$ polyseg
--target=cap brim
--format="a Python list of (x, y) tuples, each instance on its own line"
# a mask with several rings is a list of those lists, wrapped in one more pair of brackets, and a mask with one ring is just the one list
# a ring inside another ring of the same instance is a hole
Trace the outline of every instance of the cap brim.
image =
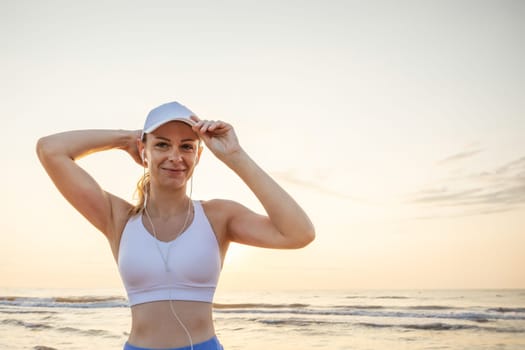
[(141, 139), (143, 139), (145, 134), (151, 133), (152, 132), (161, 126), (169, 122), (175, 121), (182, 122), (192, 127), (197, 123), (191, 119), (186, 118), (174, 117), (176, 118), (171, 118), (152, 125), (142, 131)]
[(177, 118), (171, 118), (166, 120), (162, 120), (161, 122), (154, 124), (143, 130), (143, 133), (150, 133), (166, 123), (173, 121), (177, 121), (182, 122), (192, 127), (197, 123), (191, 119), (185, 118), (175, 117)]

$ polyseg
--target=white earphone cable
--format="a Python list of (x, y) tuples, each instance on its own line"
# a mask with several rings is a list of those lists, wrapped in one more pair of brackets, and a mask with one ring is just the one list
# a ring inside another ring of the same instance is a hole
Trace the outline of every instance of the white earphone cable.
[[(171, 244), (169, 245), (166, 257), (165, 258), (159, 245), (155, 227), (147, 209), (148, 191), (144, 188), (144, 202), (143, 209), (150, 224), (155, 238), (155, 242), (165, 266), (167, 272), (169, 272), (169, 268), (168, 266), (169, 260), (169, 256)], [(193, 341), (190, 332), (179, 317), (175, 310), (173, 303), (172, 292), (170, 288), (169, 293), (169, 303), (171, 312), (182, 328), (187, 336), (189, 340), (190, 345), (190, 349), (193, 350)], [(190, 190), (188, 204), (188, 211), (183, 225), (180, 232), (171, 242), (171, 243), (175, 241), (177, 237), (181, 235), (186, 227), (191, 211), (192, 203), (193, 177), (193, 175), (190, 179)], [(144, 168), (144, 177), (146, 172), (145, 167)]]

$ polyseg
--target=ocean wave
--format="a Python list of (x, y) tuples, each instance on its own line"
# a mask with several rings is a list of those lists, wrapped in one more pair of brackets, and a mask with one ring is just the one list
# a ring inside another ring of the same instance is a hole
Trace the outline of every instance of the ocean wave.
[(491, 308), (487, 309), (488, 312), (492, 312), (507, 313), (511, 312), (512, 313), (525, 313), (525, 308), (521, 307), (515, 308), (503, 307), (499, 307), (497, 308)]
[(333, 306), (333, 308), (344, 309), (358, 309), (371, 310), (376, 309), (374, 310), (385, 309), (399, 309), (420, 310), (453, 310), (458, 309), (457, 307), (442, 305), (426, 305), (404, 306), (398, 307), (394, 306), (372, 305), (339, 305), (337, 306)]
[(469, 324), (446, 323), (440, 322), (433, 323), (411, 324), (378, 324), (362, 322), (357, 324), (361, 326), (376, 328), (378, 327), (385, 328), (398, 328), (411, 330), (434, 331), (448, 331), (469, 330), (473, 330), (486, 332), (503, 333), (521, 333), (525, 332), (525, 330), (520, 328), (512, 327), (490, 327), (480, 326)]
[(47, 315), (57, 314), (58, 312), (46, 310), (24, 310), (16, 309), (0, 308), (0, 314), (49, 314)]
[[(15, 296), (0, 296), (0, 305), (7, 306), (27, 307), (28, 308), (32, 307), (53, 308), (105, 308), (128, 307), (127, 301), (125, 298), (113, 296), (104, 297), (94, 296), (51, 297), (47, 298), (37, 297)], [(29, 312), (35, 312), (33, 309)]]
[[(213, 303), (214, 312), (218, 314), (247, 315), (279, 315), (286, 314), (312, 317), (319, 316), (333, 316), (332, 319), (337, 319), (343, 317), (367, 317), (405, 319), (411, 318), (422, 319), (446, 319), (465, 320), (478, 323), (485, 323), (498, 320), (525, 320), (525, 307), (495, 307), (483, 309), (479, 308), (462, 308), (450, 305), (439, 305), (431, 304), (427, 305), (391, 306), (381, 305), (377, 303), (370, 305), (361, 305), (356, 303), (352, 305), (314, 305), (303, 303)], [(53, 313), (52, 308), (116, 308), (129, 307), (126, 299), (120, 296), (68, 296), (52, 297), (0, 296), (0, 314), (33, 313)]]
[(4, 325), (19, 326), (30, 329), (49, 329), (53, 327), (49, 325), (44, 323), (33, 322), (29, 322), (16, 319), (4, 319), (0, 321), (0, 324)]
[(361, 326), (372, 328), (398, 328), (410, 330), (437, 331), (448, 331), (469, 330), (473, 330), (489, 332), (504, 333), (521, 333), (525, 332), (525, 330), (523, 329), (511, 327), (488, 327), (469, 324), (464, 324), (444, 323), (440, 322), (434, 323), (410, 324), (396, 324), (374, 323), (360, 322), (362, 323), (356, 323), (356, 325)]
[(72, 327), (56, 327), (51, 324), (39, 322), (34, 322), (24, 321), (17, 319), (4, 319), (0, 321), (0, 325), (9, 326), (21, 327), (32, 330), (54, 330), (66, 334), (74, 334), (86, 336), (102, 336), (107, 338), (114, 337), (119, 337), (106, 330), (100, 329), (83, 329)]
[(106, 302), (121, 301), (125, 301), (126, 299), (121, 297), (109, 296), (71, 296), (67, 297), (58, 297), (54, 298), (57, 303), (73, 303), (71, 304), (80, 303), (93, 303)]
[(395, 300), (400, 299), (410, 299), (410, 297), (402, 296), (397, 296), (393, 295), (395, 296), (382, 296), (372, 297), (370, 298), (377, 299), (391, 299)]
[(309, 327), (326, 326), (331, 327), (339, 325), (345, 325), (346, 328), (353, 326), (372, 328), (386, 328), (412, 330), (427, 331), (453, 331), (470, 330), (503, 333), (523, 333), (525, 330), (523, 329), (512, 327), (491, 327), (472, 324), (438, 322), (424, 323), (399, 323), (361, 322), (336, 322), (311, 319), (290, 318), (288, 319), (254, 319), (250, 320), (260, 323), (271, 326), (283, 327), (287, 326), (294, 327)]
[(450, 310), (459, 309), (456, 307), (451, 306), (435, 305), (418, 305), (414, 306), (410, 306), (406, 307), (407, 309), (416, 310)]
[(484, 323), (497, 320), (525, 320), (525, 313), (513, 312), (515, 313), (507, 313), (487, 311), (471, 311), (459, 309), (453, 310), (449, 308), (434, 307), (423, 306), (419, 307), (397, 308), (399, 309), (382, 307), (378, 308), (362, 307), (320, 308), (259, 308), (256, 303), (253, 308), (237, 309), (230, 309), (226, 308), (214, 310), (216, 313), (233, 314), (249, 314), (256, 315), (283, 314), (313, 316), (330, 316), (339, 317), (350, 316), (384, 318), (412, 318), (421, 319), (425, 318), (432, 319), (444, 319), (465, 320), (480, 323)]
[(280, 326), (278, 325), (289, 326), (297, 326), (301, 327), (306, 326), (327, 326), (331, 327), (339, 325), (347, 325), (350, 323), (347, 321), (336, 321), (332, 320), (312, 319), (293, 318), (279, 319), (262, 319), (254, 318), (249, 321), (270, 325), (275, 325)]
[(355, 325), (373, 328), (399, 328), (417, 330), (435, 330), (440, 331), (449, 330), (480, 329), (480, 327), (474, 325), (456, 324), (438, 323), (416, 324), (394, 324), (374, 323), (362, 322)]
[(270, 309), (293, 308), (305, 308), (311, 306), (308, 304), (302, 304), (298, 303), (288, 304), (275, 304), (253, 303), (248, 303), (228, 304), (214, 303), (212, 308), (219, 309), (246, 309), (257, 308)]
[(86, 336), (97, 336), (95, 337), (102, 336), (107, 338), (111, 337), (115, 337), (117, 338), (119, 337), (106, 330), (98, 329), (81, 329), (73, 327), (59, 327), (61, 328), (57, 328), (57, 331), (64, 333), (72, 334), (73, 333)]
[(333, 308), (338, 309), (354, 309), (373, 310), (383, 309), (387, 308), (385, 306), (377, 305), (335, 305), (337, 306), (333, 306)]
[(360, 295), (359, 295), (349, 295), (344, 298), (349, 299), (389, 299), (396, 300), (409, 299), (411, 298), (406, 296), (392, 295), (370, 296)]

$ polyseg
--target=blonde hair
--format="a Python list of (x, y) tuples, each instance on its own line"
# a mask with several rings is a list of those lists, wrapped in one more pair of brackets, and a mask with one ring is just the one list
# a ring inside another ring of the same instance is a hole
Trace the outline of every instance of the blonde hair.
[(137, 198), (136, 204), (130, 209), (129, 214), (132, 216), (139, 214), (143, 211), (147, 195), (149, 194), (150, 188), (150, 183), (151, 181), (149, 172), (145, 172), (143, 176), (138, 180), (134, 196)]
[[(136, 203), (129, 211), (129, 215), (134, 216), (142, 212), (145, 206), (146, 201), (148, 196), (150, 192), (150, 185), (151, 179), (149, 171), (146, 171), (146, 167), (144, 162), (144, 172), (142, 177), (138, 180), (134, 194), (134, 197), (138, 199)], [(142, 141), (145, 145), (146, 141), (146, 134), (143, 134)]]

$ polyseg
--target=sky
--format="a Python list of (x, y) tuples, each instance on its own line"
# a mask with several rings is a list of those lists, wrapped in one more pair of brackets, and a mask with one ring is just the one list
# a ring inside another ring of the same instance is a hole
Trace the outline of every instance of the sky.
[[(50, 1), (0, 0), (0, 78), (3, 159), (0, 246), (0, 286), (18, 288), (123, 288), (106, 239), (62, 199), (38, 162), (34, 148), (39, 137), (71, 129), (140, 129), (148, 110), (174, 99), (190, 107), (201, 118), (227, 121), (233, 125), (245, 150), (303, 206), (316, 226), (317, 239), (305, 249), (280, 251), (235, 245), (229, 249), (218, 290), (525, 288), (525, 45), (525, 2), (519, 1), (216, 1)], [(262, 212), (262, 207), (236, 176), (205, 149), (195, 176), (193, 199), (227, 198)], [(92, 155), (79, 161), (105, 189), (130, 201), (142, 171), (125, 152), (115, 150)]]

